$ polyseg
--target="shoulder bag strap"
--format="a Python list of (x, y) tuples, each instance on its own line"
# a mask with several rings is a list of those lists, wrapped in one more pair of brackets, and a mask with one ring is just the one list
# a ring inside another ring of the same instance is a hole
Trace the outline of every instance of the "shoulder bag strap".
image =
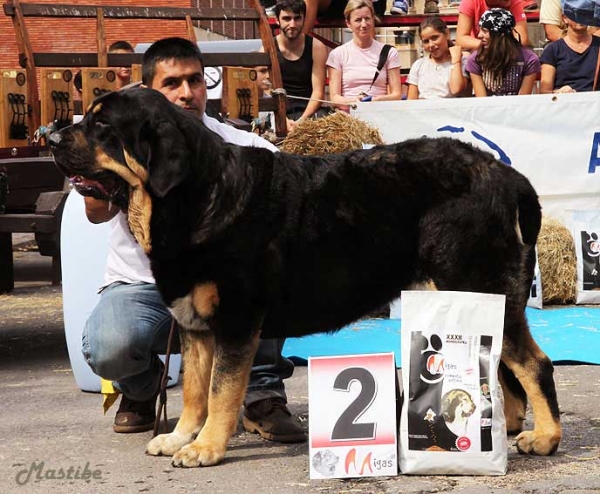
[(392, 46), (388, 44), (384, 44), (380, 53), (379, 59), (375, 74), (370, 86), (369, 89), (370, 90), (377, 79), (379, 75), (381, 70), (385, 64), (389, 53), (392, 47)]

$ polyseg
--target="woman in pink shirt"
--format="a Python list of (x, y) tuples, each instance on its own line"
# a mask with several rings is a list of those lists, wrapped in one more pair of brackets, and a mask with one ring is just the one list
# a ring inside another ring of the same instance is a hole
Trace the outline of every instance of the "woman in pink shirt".
[(344, 11), (346, 25), (352, 32), (353, 36), (352, 40), (336, 48), (330, 53), (327, 61), (330, 99), (335, 105), (347, 111), (350, 105), (360, 101), (378, 101), (397, 100), (401, 99), (400, 61), (397, 50), (393, 47), (389, 51), (385, 62), (376, 79), (374, 80), (379, 60), (384, 44), (374, 39), (374, 28), (375, 18), (373, 6), (370, 0), (349, 0)]

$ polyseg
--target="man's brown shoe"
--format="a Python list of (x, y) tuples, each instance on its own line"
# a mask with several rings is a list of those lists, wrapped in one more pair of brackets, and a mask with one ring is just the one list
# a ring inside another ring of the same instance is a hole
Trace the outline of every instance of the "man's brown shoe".
[(148, 400), (141, 402), (134, 401), (123, 395), (121, 399), (120, 405), (114, 420), (113, 430), (118, 433), (135, 433), (148, 431), (153, 429), (156, 416), (156, 401), (158, 394)]
[(286, 405), (284, 400), (279, 398), (270, 398), (253, 403), (245, 408), (243, 418), (243, 425), (245, 430), (251, 433), (256, 433), (260, 434), (262, 438), (272, 441), (287, 443), (303, 442), (306, 441), (306, 434), (303, 428), (292, 416)]

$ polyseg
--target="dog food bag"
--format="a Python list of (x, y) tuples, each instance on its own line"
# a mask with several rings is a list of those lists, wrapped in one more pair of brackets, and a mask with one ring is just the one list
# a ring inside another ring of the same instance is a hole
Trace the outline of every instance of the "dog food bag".
[(576, 304), (600, 304), (600, 210), (575, 210), (570, 212), (570, 229), (573, 236), (575, 246), (577, 261), (577, 289)]
[(464, 292), (404, 291), (401, 296), (402, 310), (401, 350), (404, 397), (401, 413), (399, 448), (400, 470), (405, 474), (438, 474), (501, 475), (506, 473), (507, 461), (507, 438), (501, 391), (498, 381), (498, 368), (501, 356), (505, 303), (505, 296)]
[(533, 308), (542, 309), (543, 307), (542, 281), (541, 272), (539, 267), (537, 246), (535, 251), (536, 255), (536, 260), (534, 274), (530, 291), (530, 296), (527, 302), (527, 306)]

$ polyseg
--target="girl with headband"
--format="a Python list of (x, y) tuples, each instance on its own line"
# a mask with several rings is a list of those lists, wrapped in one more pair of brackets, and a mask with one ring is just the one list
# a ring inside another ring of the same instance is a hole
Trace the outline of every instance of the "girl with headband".
[(475, 96), (493, 96), (531, 94), (537, 77), (541, 70), (538, 56), (530, 49), (523, 47), (513, 33), (515, 25), (515, 18), (510, 11), (499, 8), (493, 8), (484, 12), (479, 21), (480, 31), (478, 37), (482, 42), (481, 47), (470, 55), (467, 61), (466, 69), (470, 76)]

